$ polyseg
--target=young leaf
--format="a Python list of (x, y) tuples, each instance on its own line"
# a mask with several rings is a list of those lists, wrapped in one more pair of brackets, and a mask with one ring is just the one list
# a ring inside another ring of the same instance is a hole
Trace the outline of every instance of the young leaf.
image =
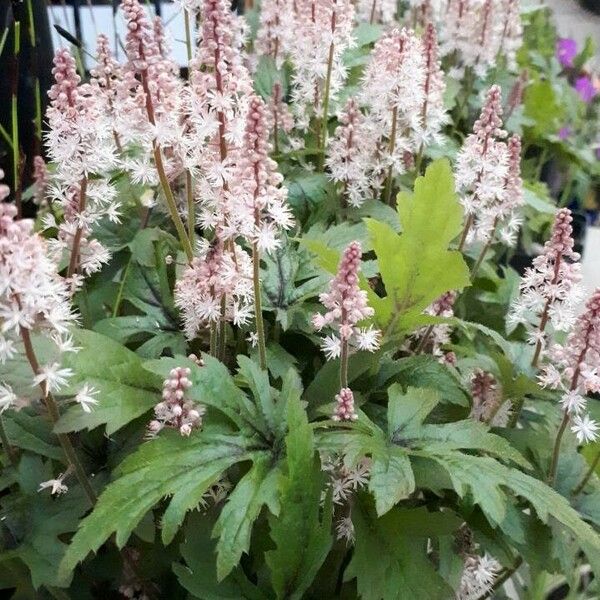
[(448, 250), (449, 243), (461, 232), (463, 213), (455, 191), (451, 168), (448, 160), (438, 160), (429, 166), (424, 177), (417, 178), (413, 194), (400, 193), (398, 197), (398, 211), (403, 233), (399, 235), (388, 225), (371, 219), (366, 220), (387, 295), (382, 302), (374, 305), (377, 320), (382, 327), (391, 327), (390, 332), (409, 332), (420, 323), (423, 311), (442, 294), (450, 290), (461, 290), (469, 284), (469, 270), (460, 252)]
[(286, 438), (286, 455), (287, 471), (281, 480), (281, 512), (278, 517), (270, 519), (271, 537), (278, 548), (266, 553), (266, 561), (272, 573), (273, 586), (279, 599), (300, 599), (308, 588), (326, 557), (332, 544), (331, 530), (332, 508), (330, 498), (323, 507), (323, 517), (319, 517), (321, 492), (323, 488), (323, 475), (315, 451), (313, 431), (300, 401), (296, 399), (288, 404), (288, 426), (289, 432)]

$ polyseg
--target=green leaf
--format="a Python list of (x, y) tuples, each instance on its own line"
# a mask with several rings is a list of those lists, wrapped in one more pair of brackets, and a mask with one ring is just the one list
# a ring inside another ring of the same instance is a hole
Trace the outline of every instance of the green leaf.
[(220, 582), (237, 566), (243, 553), (248, 553), (253, 523), (258, 517), (265, 504), (273, 514), (279, 514), (279, 504), (277, 490), (280, 475), (279, 467), (271, 468), (271, 456), (263, 456), (256, 460), (251, 469), (240, 481), (230, 495), (215, 525), (213, 536), (218, 537), (217, 546), (217, 577)]
[(398, 197), (398, 211), (403, 233), (399, 235), (387, 224), (368, 218), (366, 222), (376, 255), (387, 296), (379, 302), (373, 303), (378, 323), (392, 332), (410, 332), (419, 324), (424, 310), (441, 295), (450, 290), (461, 290), (469, 284), (469, 270), (460, 252), (448, 250), (448, 246), (461, 231), (463, 216), (461, 205), (455, 192), (451, 168), (448, 160), (437, 160), (429, 166), (424, 177), (416, 178), (414, 193), (400, 193)]
[(63, 415), (55, 427), (55, 432), (68, 432), (86, 429), (90, 430), (105, 423), (108, 436), (149, 410), (161, 400), (158, 391), (162, 389), (162, 381), (159, 377), (153, 376), (144, 369), (140, 357), (120, 344), (100, 334), (87, 330), (74, 330), (75, 342), (83, 348), (78, 352), (67, 357), (66, 363), (75, 373), (70, 383), (74, 388), (87, 383), (99, 392), (97, 397), (98, 403), (90, 413), (85, 413), (79, 404), (72, 405)]
[[(358, 596), (363, 600), (406, 600), (447, 600), (454, 597), (454, 593), (437, 572), (427, 556), (427, 538), (416, 539), (411, 535), (405, 535), (403, 524), (406, 512), (395, 509), (376, 519), (360, 505), (352, 510), (352, 520), (355, 527), (355, 546), (351, 561), (344, 575), (346, 581), (356, 578)], [(420, 512), (419, 517), (421, 521), (426, 522), (427, 518)]]
[(131, 533), (149, 510), (163, 498), (173, 496), (165, 514), (163, 541), (168, 543), (183, 520), (186, 511), (197, 506), (206, 490), (221, 477), (222, 473), (234, 463), (257, 459), (262, 464), (261, 454), (252, 451), (248, 441), (241, 437), (217, 432), (203, 431), (186, 438), (175, 432), (165, 431), (156, 439), (143, 445), (120, 466), (117, 472), (118, 478), (105, 488), (91, 514), (83, 520), (67, 551), (60, 570), (63, 575), (70, 572), (90, 551), (95, 551), (115, 532), (118, 547), (125, 545)]
[(542, 135), (555, 133), (564, 116), (564, 106), (559, 103), (551, 81), (547, 80), (539, 80), (528, 85), (525, 91), (524, 105), (525, 107), (525, 115), (535, 121), (533, 129), (537, 135)]
[(498, 524), (502, 522), (506, 515), (507, 496), (501, 488), (505, 487), (529, 501), (540, 519), (547, 524), (551, 518), (565, 526), (578, 541), (590, 561), (595, 561), (600, 551), (600, 535), (582, 520), (566, 499), (544, 483), (520, 471), (505, 466), (490, 457), (478, 457), (457, 452), (445, 452), (437, 456), (432, 454), (430, 458), (444, 468), (450, 477), (454, 488), (461, 497), (469, 492), (491, 522)]
[(410, 461), (405, 451), (399, 447), (387, 446), (384, 451), (373, 451), (372, 457), (373, 461), (370, 474), (369, 489), (374, 496), (376, 504), (376, 511), (379, 516), (383, 515), (393, 508), (399, 501), (409, 497), (415, 489), (415, 480)]
[(429, 388), (440, 393), (440, 402), (454, 404), (465, 407), (469, 406), (469, 401), (457, 378), (453, 375), (449, 369), (433, 357), (428, 355), (419, 355), (403, 358), (389, 365), (389, 370), (385, 370), (386, 381), (391, 377), (405, 387)]
[(437, 406), (441, 399), (439, 392), (426, 388), (417, 388), (409, 387), (404, 395), (400, 384), (394, 384), (388, 390), (389, 399), (388, 406), (388, 434), (391, 440), (396, 435), (402, 432), (402, 436), (406, 436), (409, 431), (420, 428), (424, 421), (434, 408)]
[(287, 470), (281, 482), (281, 511), (279, 516), (270, 519), (271, 538), (276, 543), (276, 549), (266, 553), (266, 561), (272, 573), (272, 581), (277, 597), (281, 599), (300, 599), (308, 588), (325, 559), (332, 544), (331, 528), (332, 512), (331, 498), (324, 504), (322, 517), (320, 517), (320, 502), (324, 479), (315, 450), (313, 431), (300, 401), (296, 399), (288, 405), (288, 426), (289, 432), (286, 438), (286, 458)]
[(57, 443), (56, 437), (52, 432), (48, 419), (39, 415), (31, 414), (25, 409), (20, 411), (7, 411), (2, 416), (7, 435), (11, 445), (26, 450), (64, 462), (65, 459), (64, 452)]
[(215, 542), (211, 537), (211, 532), (214, 522), (212, 515), (193, 514), (189, 519), (185, 529), (185, 543), (180, 546), (181, 555), (187, 564), (173, 563), (172, 568), (182, 586), (196, 598), (203, 600), (238, 600), (242, 598), (250, 600), (266, 600), (266, 596), (257, 588), (249, 582), (240, 568), (235, 569), (227, 578), (220, 582), (216, 578), (216, 565)]
[(285, 98), (287, 87), (287, 79), (285, 71), (278, 69), (275, 60), (269, 56), (261, 56), (258, 62), (254, 78), (254, 84), (255, 90), (259, 93), (262, 98), (266, 100), (271, 97), (274, 84), (279, 82), (282, 86), (282, 94)]

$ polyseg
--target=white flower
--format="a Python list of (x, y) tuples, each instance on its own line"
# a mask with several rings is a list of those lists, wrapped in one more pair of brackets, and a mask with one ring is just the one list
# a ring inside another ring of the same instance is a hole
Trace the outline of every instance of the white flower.
[(80, 404), (83, 411), (87, 413), (91, 412), (94, 406), (98, 404), (98, 400), (94, 397), (100, 392), (87, 384), (85, 384), (75, 397), (75, 401)]
[(570, 414), (574, 413), (578, 415), (585, 409), (587, 402), (586, 398), (575, 391), (567, 391), (562, 397), (560, 401), (562, 408)]
[(32, 387), (43, 384), (44, 393), (46, 394), (58, 391), (67, 383), (68, 378), (73, 375), (73, 371), (68, 368), (60, 368), (60, 363), (54, 363), (40, 367), (40, 373), (34, 377)]
[(255, 332), (250, 332), (246, 338), (253, 348), (257, 347), (258, 343), (258, 334)]
[(571, 428), (571, 430), (577, 437), (579, 443), (586, 443), (593, 442), (599, 437), (597, 432), (599, 428), (598, 423), (590, 418), (588, 414), (583, 417), (575, 416), (574, 423)]
[(327, 360), (332, 360), (340, 357), (341, 353), (341, 341), (336, 335), (330, 335), (323, 338), (321, 348), (326, 356)]
[(355, 538), (355, 530), (350, 516), (346, 516), (339, 519), (336, 524), (336, 535), (338, 540), (345, 540), (349, 544), (353, 543)]
[(38, 492), (45, 490), (43, 489), (51, 488), (51, 495), (60, 495), (65, 493), (68, 491), (68, 487), (63, 481), (66, 475), (65, 473), (61, 473), (56, 479), (51, 479), (47, 481), (43, 482), (39, 484)]
[(0, 415), (6, 410), (14, 406), (18, 399), (17, 395), (13, 392), (12, 388), (8, 384), (4, 385), (0, 384)]
[(356, 338), (357, 347), (361, 350), (364, 350), (369, 352), (373, 352), (378, 349), (380, 345), (381, 331), (377, 330), (372, 327), (359, 329)]

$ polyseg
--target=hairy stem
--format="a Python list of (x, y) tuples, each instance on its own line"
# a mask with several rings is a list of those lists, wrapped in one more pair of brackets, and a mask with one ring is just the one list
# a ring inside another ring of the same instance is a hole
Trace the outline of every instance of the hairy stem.
[(193, 179), (190, 171), (186, 169), (186, 187), (187, 209), (187, 213), (188, 238), (193, 247), (195, 234), (195, 213), (194, 192)]
[[(79, 225), (76, 230), (73, 240), (71, 251), (70, 259), (67, 271), (67, 278), (71, 278), (76, 272), (80, 264), (80, 249), (83, 233), (83, 229), (81, 225)], [(87, 186), (87, 178), (85, 177), (80, 181), (78, 214), (81, 215), (85, 209), (86, 204)]]
[(471, 281), (474, 280), (494, 240), (498, 224), (498, 218), (495, 218), (493, 226), (493, 230), (491, 233), (489, 238), (483, 248), (475, 264), (471, 273)]
[[(321, 133), (320, 150), (318, 160), (318, 171), (322, 172), (324, 168), (328, 131), (328, 118), (330, 94), (331, 81), (333, 65), (334, 52), (335, 46), (333, 42), (330, 45), (329, 50), (323, 102), (322, 124), (320, 129)], [(331, 23), (332, 35), (335, 30), (336, 16), (335, 9), (332, 15), (332, 25)]]
[[(389, 145), (389, 154), (391, 158), (395, 149), (396, 141), (397, 129), (398, 111), (397, 107), (394, 107), (392, 113), (392, 121)], [(387, 204), (391, 204), (392, 191), (393, 185), (393, 166), (390, 164), (387, 177), (384, 198), (384, 202)]]

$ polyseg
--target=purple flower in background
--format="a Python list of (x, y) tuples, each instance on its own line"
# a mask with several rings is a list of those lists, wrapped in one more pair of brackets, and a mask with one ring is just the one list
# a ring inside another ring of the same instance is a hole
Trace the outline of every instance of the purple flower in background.
[(559, 130), (558, 135), (559, 139), (561, 140), (565, 140), (572, 136), (572, 128), (569, 126), (564, 126)]
[(586, 76), (580, 76), (576, 81), (575, 85), (575, 89), (579, 95), (583, 102), (588, 103), (592, 102), (598, 93), (598, 90), (594, 86), (592, 81), (590, 77)]
[(574, 68), (574, 60), (578, 53), (578, 46), (576, 41), (571, 38), (559, 38), (556, 47), (556, 56), (561, 65), (566, 68)]

